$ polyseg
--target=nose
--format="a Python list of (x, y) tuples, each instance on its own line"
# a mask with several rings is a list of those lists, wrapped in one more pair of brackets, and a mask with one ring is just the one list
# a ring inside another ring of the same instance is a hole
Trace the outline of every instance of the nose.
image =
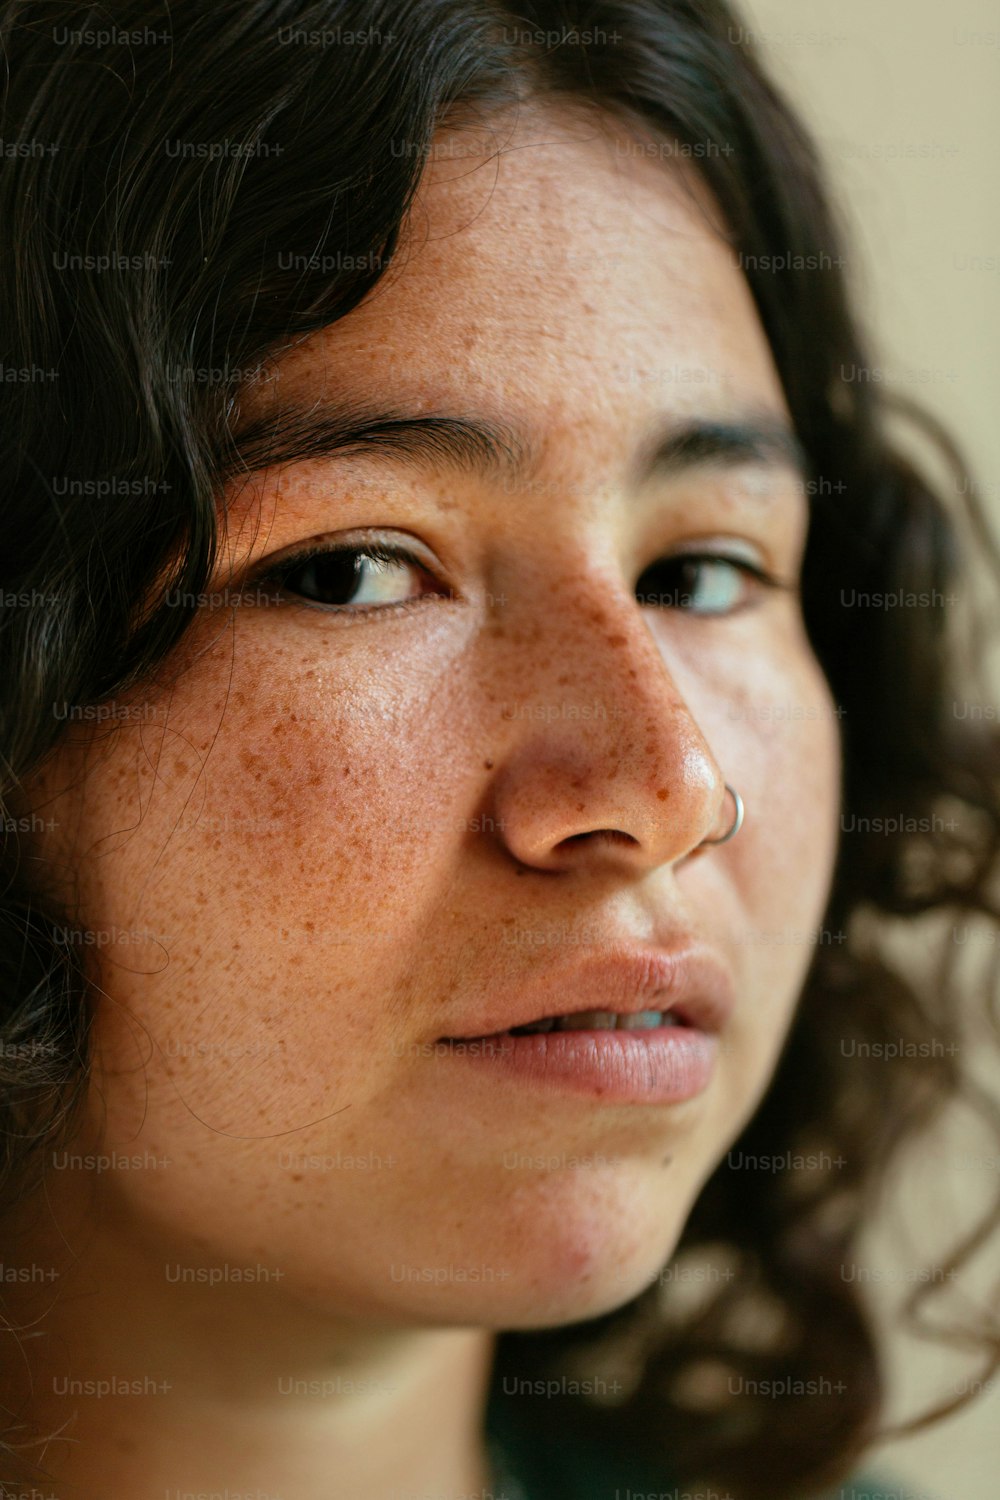
[(545, 618), (519, 630), (517, 600), (505, 612), (500, 649), (509, 653), (509, 691), (501, 705), (501, 741), (507, 747), (497, 763), (492, 800), (507, 849), (521, 865), (541, 870), (570, 870), (600, 857), (639, 871), (695, 857), (706, 839), (721, 837), (732, 823), (725, 776), (681, 692), (639, 605), (622, 583), (604, 576), (599, 586), (549, 588)]

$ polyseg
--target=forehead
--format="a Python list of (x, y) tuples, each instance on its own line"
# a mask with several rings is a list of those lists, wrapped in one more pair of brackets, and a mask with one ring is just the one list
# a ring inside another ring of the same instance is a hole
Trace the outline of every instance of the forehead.
[[(280, 396), (352, 392), (371, 399), (387, 392), (412, 409), (481, 406), (506, 412), (513, 424), (551, 438), (570, 435), (585, 443), (590, 460), (602, 440), (660, 413), (722, 417), (748, 403), (781, 416), (786, 410), (771, 355), (736, 257), (720, 231), (718, 210), (695, 174), (610, 117), (572, 107), (534, 104), (471, 127), (441, 131), (428, 155), (396, 257), (379, 283), (347, 317), (315, 334), (280, 360)], [(245, 412), (279, 393), (273, 389), (248, 398)]]

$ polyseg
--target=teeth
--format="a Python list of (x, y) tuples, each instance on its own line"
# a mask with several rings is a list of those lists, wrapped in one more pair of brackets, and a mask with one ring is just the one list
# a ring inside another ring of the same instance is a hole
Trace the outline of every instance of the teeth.
[(628, 1015), (619, 1015), (618, 1020), (618, 1029), (625, 1030), (637, 1030), (658, 1027), (666, 1022), (673, 1024), (672, 1018), (664, 1017), (663, 1012), (650, 1010)]
[(588, 1030), (603, 1029), (614, 1029), (619, 1019), (615, 1012), (594, 1010), (595, 1011), (583, 1011), (556, 1018), (556, 1030), (565, 1030), (584, 1029)]
[(525, 1034), (535, 1032), (548, 1032), (555, 1028), (556, 1024), (556, 1019), (552, 1017), (543, 1020), (522, 1026), (511, 1028), (511, 1034)]
[(635, 1031), (681, 1024), (673, 1014), (654, 1010), (648, 1010), (631, 1014), (624, 1014), (607, 1011), (592, 1010), (552, 1017), (522, 1026), (511, 1028), (512, 1034), (546, 1033), (552, 1031), (593, 1030), (616, 1029), (626, 1031)]

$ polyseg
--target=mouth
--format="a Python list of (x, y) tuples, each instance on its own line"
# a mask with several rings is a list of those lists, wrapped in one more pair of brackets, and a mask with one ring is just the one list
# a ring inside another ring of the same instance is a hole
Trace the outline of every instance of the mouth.
[[(722, 1030), (734, 1006), (735, 994), (733, 974), (713, 951), (689, 943), (672, 949), (641, 949), (625, 943), (608, 943), (598, 955), (582, 962), (527, 974), (524, 983), (491, 1001), (484, 995), (478, 1018), (473, 1011), (465, 1025), (438, 1039), (443, 1043), (464, 1041), (568, 1033), (630, 1033), (640, 1036), (672, 1030), (714, 1034)], [(571, 996), (576, 1006), (565, 1002)]]
[(689, 940), (672, 949), (639, 948), (633, 944), (608, 942), (590, 959), (528, 971), (521, 984), (492, 997), (484, 991), (461, 1033), (442, 1037), (432, 1054), (449, 1072), (448, 1088), (505, 1089), (511, 1108), (525, 1092), (576, 1099), (587, 1104), (676, 1106), (704, 1094), (711, 1084), (722, 1048), (720, 1035), (736, 1003), (735, 976), (717, 953)]
[[(480, 1040), (498, 1039), (507, 1036), (524, 1036), (557, 1032), (602, 1032), (607, 1031), (640, 1032), (669, 1027), (686, 1027), (692, 1024), (677, 1010), (660, 1010), (649, 1009), (635, 1012), (619, 1012), (608, 1010), (588, 1010), (548, 1016), (535, 1021), (510, 1027), (505, 1030), (488, 1034)], [(446, 1042), (460, 1042), (468, 1038), (449, 1037), (441, 1039)]]

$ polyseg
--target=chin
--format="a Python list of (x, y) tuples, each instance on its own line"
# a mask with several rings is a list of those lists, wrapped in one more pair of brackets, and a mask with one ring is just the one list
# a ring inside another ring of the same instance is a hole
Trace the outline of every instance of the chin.
[(513, 1276), (505, 1283), (465, 1290), (456, 1295), (454, 1289), (446, 1297), (435, 1296), (431, 1306), (407, 1307), (406, 1319), (427, 1325), (476, 1326), (496, 1331), (553, 1329), (595, 1319), (621, 1308), (645, 1291), (659, 1277), (662, 1261), (651, 1257), (647, 1262), (624, 1269), (611, 1265), (594, 1269), (586, 1281), (557, 1283), (528, 1270), (522, 1279)]
[(641, 1294), (658, 1276), (660, 1268), (657, 1264), (647, 1272), (635, 1275), (612, 1271), (605, 1278), (596, 1277), (588, 1287), (554, 1288), (545, 1298), (538, 1293), (510, 1297), (502, 1308), (495, 1305), (489, 1310), (488, 1325), (497, 1331), (554, 1329), (596, 1319), (622, 1308)]
[(650, 1186), (627, 1182), (591, 1184), (585, 1195), (538, 1191), (524, 1194), (508, 1210), (490, 1238), (488, 1252), (480, 1240), (453, 1257), (467, 1266), (484, 1265), (492, 1270), (491, 1278), (480, 1283), (425, 1288), (397, 1286), (398, 1300), (414, 1309), (417, 1301), (429, 1319), (507, 1329), (553, 1328), (599, 1317), (633, 1300), (656, 1280), (679, 1240), (694, 1195), (678, 1192), (666, 1198), (662, 1184), (654, 1194)]

